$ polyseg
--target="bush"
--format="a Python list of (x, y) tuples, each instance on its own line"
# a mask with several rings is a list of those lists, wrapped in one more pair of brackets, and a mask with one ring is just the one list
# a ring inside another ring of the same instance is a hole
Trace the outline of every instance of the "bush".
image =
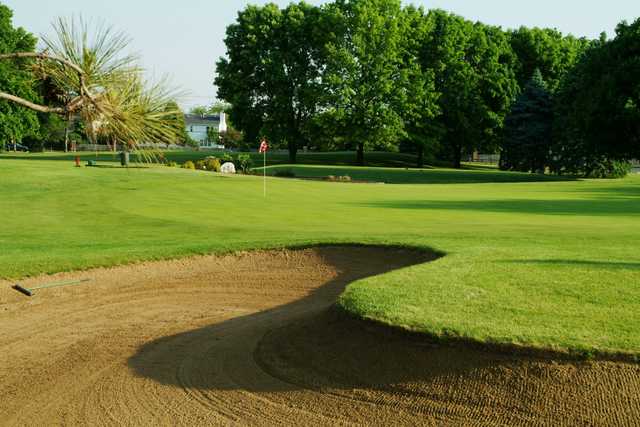
[(235, 162), (232, 155), (228, 153), (224, 153), (221, 155), (220, 162), (222, 164), (229, 162), (234, 163), (235, 166)]
[(196, 170), (207, 170), (207, 168), (204, 160), (197, 160), (194, 165)]
[(182, 166), (182, 168), (191, 170), (195, 170), (196, 168), (195, 163), (194, 165), (193, 161), (189, 160), (190, 161), (186, 161)]
[(176, 167), (177, 165), (178, 164), (174, 161), (169, 161), (164, 164), (168, 167)]
[(603, 161), (594, 162), (588, 166), (585, 176), (591, 178), (604, 178), (613, 179), (626, 177), (631, 171), (632, 167), (629, 162), (612, 160), (601, 160)]
[(274, 176), (284, 178), (295, 178), (295, 176), (296, 176), (294, 171), (290, 169), (286, 169), (282, 170), (279, 170), (275, 172)]
[(338, 176), (330, 175), (326, 177), (325, 176), (324, 180), (332, 182), (352, 182), (352, 178), (351, 177), (347, 175), (343, 176)]
[(253, 166), (253, 161), (250, 156), (251, 155), (245, 154), (238, 154), (237, 159), (235, 164), (237, 169), (240, 171), (244, 174), (249, 174)]
[(211, 156), (204, 159), (204, 166), (207, 170), (215, 172), (220, 172), (221, 168), (221, 164), (220, 160), (215, 157)]

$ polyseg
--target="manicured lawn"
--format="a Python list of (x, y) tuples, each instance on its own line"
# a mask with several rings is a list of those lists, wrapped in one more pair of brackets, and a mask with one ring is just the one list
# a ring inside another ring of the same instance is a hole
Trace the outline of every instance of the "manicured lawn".
[[(110, 163), (120, 161), (117, 153), (107, 152), (89, 152), (67, 153), (59, 152), (25, 153), (4, 152), (0, 154), (0, 158), (6, 158), (30, 160), (52, 160), (73, 162), (77, 154), (84, 161), (93, 160)], [(330, 152), (324, 153), (306, 152), (299, 152), (297, 161), (301, 164), (332, 165), (356, 165), (356, 154), (352, 152)], [(378, 152), (366, 153), (366, 162), (368, 166), (396, 167), (414, 167), (416, 163), (416, 157), (410, 154)], [(175, 150), (161, 152), (167, 160), (177, 162), (181, 164), (188, 160), (199, 160), (209, 156), (221, 156), (223, 152), (210, 150), (202, 151), (184, 151)], [(284, 164), (289, 162), (288, 153), (271, 151), (268, 155), (268, 165)], [(263, 155), (256, 152), (244, 153), (249, 154), (257, 165), (261, 167), (263, 163)], [(136, 162), (136, 156), (132, 153), (131, 160)], [(235, 156), (240, 153), (229, 153)]]
[[(525, 182), (554, 181), (565, 181), (570, 180), (574, 178), (549, 175), (541, 175), (500, 171), (496, 168), (468, 165), (466, 170), (460, 170), (441, 168), (427, 168), (423, 169), (407, 168), (378, 167), (337, 166), (317, 165), (278, 165), (267, 167), (267, 175), (273, 176), (280, 172), (292, 172), (296, 178), (308, 178), (321, 179), (330, 176), (338, 177), (347, 176), (357, 182), (403, 184), (432, 184), (436, 183), (445, 184), (474, 183)], [(263, 168), (256, 168), (255, 173), (262, 173)]]
[[(431, 334), (461, 336), (477, 340), (593, 352), (617, 352), (640, 355), (640, 281), (640, 176), (634, 176), (624, 180), (490, 183), (480, 172), (458, 172), (470, 184), (388, 185), (346, 184), (286, 179), (268, 179), (268, 199), (262, 198), (262, 180), (258, 177), (220, 177), (215, 174), (163, 167), (144, 169), (75, 168), (65, 161), (28, 161), (0, 156), (0, 276), (7, 279), (42, 273), (202, 253), (316, 243), (355, 242), (410, 245), (437, 249), (448, 254), (435, 262), (352, 283), (339, 304), (357, 315)], [(423, 173), (453, 175), (454, 171), (434, 169)], [(461, 178), (446, 178), (439, 182), (461, 182)]]

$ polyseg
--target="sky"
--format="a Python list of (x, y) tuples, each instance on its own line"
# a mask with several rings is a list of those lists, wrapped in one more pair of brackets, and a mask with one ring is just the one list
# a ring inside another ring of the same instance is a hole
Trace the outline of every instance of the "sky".
[[(254, 0), (64, 0), (0, 0), (14, 11), (14, 23), (37, 35), (51, 34), (51, 22), (58, 17), (80, 16), (98, 22), (102, 21), (128, 34), (132, 39), (131, 49), (141, 55), (142, 64), (151, 79), (168, 76), (174, 85), (184, 90), (187, 95), (180, 101), (184, 108), (213, 103), (217, 91), (213, 84), (216, 60), (225, 54), (224, 36), (226, 27), (234, 22), (238, 12), (248, 4), (265, 4), (270, 1)], [(462, 15), (468, 19), (509, 28), (524, 26), (550, 27), (580, 37), (596, 38), (605, 30), (609, 36), (613, 35), (615, 27), (622, 20), (632, 21), (640, 17), (640, 3), (636, 0), (609, 0), (605, 1), (585, 0), (414, 0), (404, 2), (429, 8), (440, 8)], [(271, 0), (284, 7), (290, 0)], [(307, 0), (307, 3), (319, 5), (327, 1)]]

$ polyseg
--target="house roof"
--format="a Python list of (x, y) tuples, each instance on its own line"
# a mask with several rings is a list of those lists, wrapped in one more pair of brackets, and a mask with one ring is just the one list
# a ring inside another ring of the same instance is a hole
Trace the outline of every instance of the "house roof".
[(205, 115), (189, 114), (185, 114), (185, 124), (188, 126), (200, 125), (203, 126), (217, 126), (220, 121), (220, 115), (217, 114), (213, 115)]

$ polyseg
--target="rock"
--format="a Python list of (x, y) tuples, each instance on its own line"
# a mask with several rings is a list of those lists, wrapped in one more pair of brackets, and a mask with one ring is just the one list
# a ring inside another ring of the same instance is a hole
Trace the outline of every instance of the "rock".
[(233, 163), (229, 162), (225, 163), (221, 166), (221, 173), (228, 174), (235, 174), (236, 172), (235, 166)]

